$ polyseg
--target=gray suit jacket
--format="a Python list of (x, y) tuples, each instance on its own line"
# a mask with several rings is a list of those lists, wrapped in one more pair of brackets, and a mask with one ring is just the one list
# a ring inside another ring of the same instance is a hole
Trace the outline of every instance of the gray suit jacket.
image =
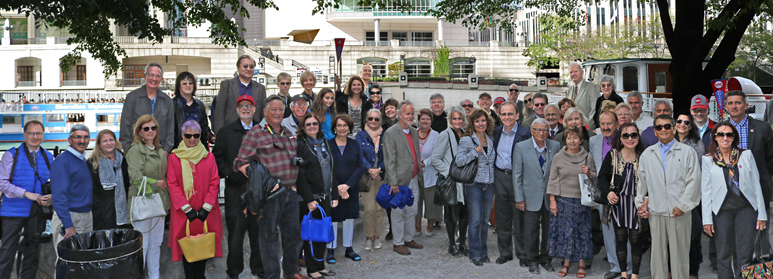
[(560, 143), (548, 139), (545, 141), (548, 154), (543, 167), (540, 167), (537, 153), (535, 149), (533, 140), (525, 140), (516, 144), (514, 153), (512, 157), (513, 163), (513, 184), (515, 188), (514, 193), (516, 202), (526, 201), (525, 208), (529, 211), (539, 211), (544, 204), (546, 210), (550, 205), (546, 194), (547, 186), (550, 174), (550, 168), (553, 157), (560, 151)]
[(598, 134), (590, 138), (589, 143), (589, 153), (594, 159), (596, 170), (601, 170), (601, 166), (603, 159), (604, 154), (602, 154), (603, 146), (603, 141), (604, 137), (603, 134)]
[[(391, 186), (395, 185), (408, 186), (412, 178), (414, 167), (413, 151), (416, 156), (416, 160), (420, 160), (421, 156), (418, 131), (412, 127), (409, 128), (414, 144), (414, 150), (411, 150), (404, 132), (400, 124), (398, 122), (384, 132), (382, 136), (384, 152), (385, 178), (387, 184)], [(421, 172), (417, 175), (419, 179), (419, 187), (423, 187), (423, 176)]]
[[(213, 115), (212, 127), (213, 131), (218, 131), (228, 123), (230, 123), (240, 119), (236, 110), (236, 102), (240, 95), (239, 86), (240, 82), (237, 76), (233, 79), (225, 80), (221, 83), (218, 95), (216, 101), (216, 105), (212, 113)], [(263, 103), (267, 96), (265, 88), (262, 84), (252, 80), (250, 84), (252, 87), (252, 96), (255, 102), (256, 110), (253, 116), (254, 122), (260, 122), (263, 118)]]
[[(120, 142), (125, 151), (130, 147), (133, 140), (133, 128), (136, 122), (141, 116), (152, 112), (150, 99), (148, 97), (145, 84), (143, 86), (128, 93), (125, 99), (121, 114), (120, 129)], [(165, 151), (170, 152), (174, 146), (174, 131), (175, 127), (174, 122), (174, 105), (172, 99), (165, 93), (159, 89), (157, 91), (155, 107), (153, 115), (158, 123), (158, 132), (159, 140)]]
[(592, 120), (595, 113), (595, 105), (596, 101), (600, 95), (600, 87), (595, 83), (584, 80), (579, 84), (578, 92), (576, 96), (572, 96), (576, 86), (572, 82), (566, 92), (566, 96), (574, 101), (578, 108), (585, 114), (586, 118), (585, 124), (587, 122), (590, 130), (592, 130), (596, 128)]
[[(453, 129), (449, 127), (438, 135), (435, 141), (431, 156), (432, 166), (436, 169), (438, 173), (447, 177), (449, 175), (450, 167), (455, 155), (458, 154), (458, 143), (456, 142)], [(457, 201), (463, 203), (464, 203), (463, 187), (463, 183), (456, 183), (457, 187)]]

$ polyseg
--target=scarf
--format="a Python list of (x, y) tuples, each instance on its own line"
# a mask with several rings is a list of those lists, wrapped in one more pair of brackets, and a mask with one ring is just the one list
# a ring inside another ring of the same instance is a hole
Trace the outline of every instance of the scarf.
[(380, 125), (377, 130), (371, 130), (369, 126), (365, 125), (365, 130), (373, 141), (374, 145), (374, 149), (377, 154), (379, 150), (380, 137), (382, 136), (383, 129)]
[(324, 138), (317, 139), (310, 137), (306, 137), (308, 143), (319, 153), (318, 155), (322, 154), (322, 157), (319, 157), (320, 163), (323, 163), (323, 159), (327, 159), (328, 154), (325, 147), (324, 146), (325, 142)]
[(195, 147), (189, 147), (185, 144), (180, 144), (178, 148), (171, 151), (181, 160), (181, 164), (183, 183), (183, 187), (186, 198), (190, 200), (191, 196), (195, 194), (193, 176), (194, 169), (193, 166), (199, 163), (199, 161), (206, 157), (208, 152), (200, 141)]
[(729, 165), (725, 163), (721, 153), (718, 149), (714, 155), (713, 154), (713, 159), (715, 164), (722, 168), (728, 169), (728, 174), (731, 180), (732, 180), (732, 184), (737, 191), (733, 191), (740, 196), (740, 189), (739, 178), (737, 172), (737, 164), (740, 156), (740, 152), (737, 148), (733, 148), (730, 157), (730, 163)]
[[(99, 169), (98, 169), (100, 181), (104, 190), (115, 190), (114, 193), (116, 216), (116, 225), (122, 225), (127, 224), (128, 220), (127, 216), (126, 193), (124, 187), (122, 187), (123, 181), (122, 165), (123, 157), (122, 153), (116, 151), (114, 160), (104, 157), (99, 158)], [(120, 185), (121, 187), (115, 187)]]

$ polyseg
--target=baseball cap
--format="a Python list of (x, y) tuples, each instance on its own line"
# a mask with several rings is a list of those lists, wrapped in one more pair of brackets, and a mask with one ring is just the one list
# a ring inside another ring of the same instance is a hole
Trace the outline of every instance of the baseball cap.
[(494, 105), (501, 104), (505, 102), (505, 99), (502, 97), (497, 97), (494, 101)]
[(694, 96), (691, 100), (691, 104), (690, 109), (697, 109), (695, 108), (704, 109), (708, 109), (708, 101), (706, 97), (700, 94)]
[(490, 99), (492, 99), (491, 95), (489, 93), (485, 92), (484, 92), (480, 94), (478, 99), (480, 99), (480, 98), (485, 96), (489, 98)]
[(297, 94), (291, 98), (291, 103), (293, 103), (298, 100), (304, 100), (308, 103), (312, 103), (311, 102), (308, 97), (304, 94)]
[(255, 103), (252, 97), (248, 95), (241, 95), (237, 100), (237, 106), (240, 102), (244, 101), (248, 101), (253, 105), (255, 105)]

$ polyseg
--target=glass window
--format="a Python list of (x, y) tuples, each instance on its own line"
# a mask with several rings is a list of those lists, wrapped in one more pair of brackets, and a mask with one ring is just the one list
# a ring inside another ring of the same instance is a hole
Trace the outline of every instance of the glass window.
[(423, 58), (409, 58), (404, 62), (406, 63), (405, 68), (406, 73), (411, 77), (427, 76), (431, 76), (431, 63), (429, 59)]
[(450, 74), (451, 78), (467, 78), (470, 74), (474, 73), (474, 63), (470, 61), (470, 58), (466, 57), (461, 57), (457, 58), (453, 58), (451, 63)]
[(638, 67), (634, 66), (627, 66), (623, 68), (623, 91), (639, 90), (638, 79)]
[(433, 36), (432, 32), (412, 32), (412, 41), (433, 41)]
[(138, 86), (142, 85), (142, 80), (144, 76), (144, 69), (145, 65), (124, 65), (124, 79), (123, 83), (127, 86)]
[[(366, 41), (375, 41), (375, 32), (366, 32)], [(388, 39), (388, 32), (379, 32), (380, 36), (379, 37), (380, 41), (387, 41)]]
[(392, 38), (393, 40), (406, 41), (408, 40), (408, 32), (392, 32)]

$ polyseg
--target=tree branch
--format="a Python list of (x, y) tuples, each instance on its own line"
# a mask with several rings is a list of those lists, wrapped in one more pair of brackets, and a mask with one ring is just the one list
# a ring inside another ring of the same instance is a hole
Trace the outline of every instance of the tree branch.
[[(722, 27), (711, 27), (711, 23), (708, 29), (688, 59), (688, 63), (696, 63), (705, 59), (719, 37), (726, 28), (728, 32), (732, 31), (727, 27), (733, 25), (722, 25)], [(741, 0), (731, 0), (723, 9), (714, 21), (731, 21), (734, 16), (741, 10)], [(746, 30), (746, 26), (744, 26), (741, 33), (743, 34)]]
[(725, 35), (720, 44), (717, 48), (713, 56), (704, 70), (704, 73), (714, 76), (720, 75), (735, 58), (736, 49), (747, 28), (756, 14), (755, 10), (761, 4), (761, 0), (753, 0), (738, 12), (736, 21), (733, 29), (726, 31)]
[(671, 45), (674, 45), (676, 40), (674, 30), (673, 24), (670, 17), (668, 0), (657, 0), (657, 4), (660, 14), (661, 23), (663, 30), (665, 39), (669, 49), (672, 49)]

